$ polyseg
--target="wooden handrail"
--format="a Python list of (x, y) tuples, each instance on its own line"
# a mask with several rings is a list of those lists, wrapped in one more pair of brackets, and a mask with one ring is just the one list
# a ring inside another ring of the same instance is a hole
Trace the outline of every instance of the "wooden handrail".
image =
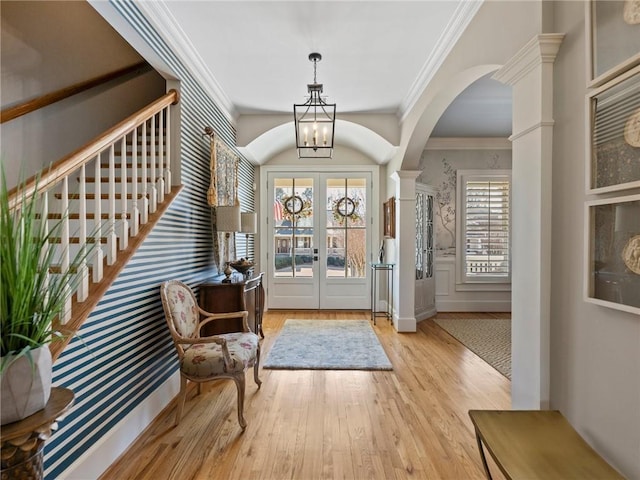
[(4, 109), (0, 113), (0, 124), (14, 119), (79, 93), (138, 70), (142, 72), (152, 70), (151, 66), (143, 61), (83, 82), (78, 83), (38, 97), (23, 102), (18, 105)]
[(32, 176), (23, 184), (23, 188), (14, 188), (10, 193), (10, 206), (20, 201), (22, 197), (28, 198), (33, 194), (35, 189), (43, 191), (54, 185), (63, 178), (71, 173), (82, 165), (93, 159), (100, 152), (161, 110), (169, 105), (176, 105), (179, 100), (179, 93), (173, 88), (163, 96), (114, 126), (75, 151), (55, 162), (41, 174)]

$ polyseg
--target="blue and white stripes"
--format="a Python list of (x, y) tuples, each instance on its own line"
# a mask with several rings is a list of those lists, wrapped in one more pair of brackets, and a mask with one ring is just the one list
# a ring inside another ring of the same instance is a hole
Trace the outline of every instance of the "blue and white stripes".
[[(76, 396), (74, 406), (45, 447), (45, 477), (52, 480), (61, 477), (67, 469), (93, 447), (177, 370), (176, 355), (166, 326), (159, 295), (159, 285), (163, 280), (178, 279), (194, 286), (214, 272), (209, 207), (206, 201), (206, 194), (209, 183), (209, 140), (201, 136), (204, 126), (210, 125), (229, 147), (235, 149), (235, 129), (171, 50), (143, 17), (134, 3), (117, 0), (111, 3), (180, 78), (181, 180), (183, 190), (105, 295), (81, 329), (78, 336), (71, 341), (54, 366), (54, 385), (71, 388)], [(239, 171), (240, 199), (244, 210), (254, 210), (254, 167), (243, 158)], [(240, 234), (238, 241), (240, 249), (244, 250), (244, 236)]]

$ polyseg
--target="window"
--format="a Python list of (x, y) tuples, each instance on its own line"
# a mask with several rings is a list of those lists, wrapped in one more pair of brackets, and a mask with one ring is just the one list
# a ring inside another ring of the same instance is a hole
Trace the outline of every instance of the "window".
[(511, 281), (510, 256), (510, 197), (511, 173), (507, 170), (459, 170), (457, 174), (458, 198), (458, 252), (460, 279), (462, 283), (507, 283)]

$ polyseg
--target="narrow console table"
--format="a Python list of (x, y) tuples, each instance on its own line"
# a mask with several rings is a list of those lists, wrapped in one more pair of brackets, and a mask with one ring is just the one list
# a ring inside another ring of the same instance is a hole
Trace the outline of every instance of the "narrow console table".
[[(265, 299), (263, 281), (263, 272), (247, 277), (235, 272), (231, 277), (231, 282), (223, 283), (224, 275), (211, 278), (200, 285), (200, 304), (201, 308), (211, 313), (222, 313), (247, 310), (249, 312), (248, 321), (250, 329), (264, 338), (262, 327), (262, 321)], [(207, 336), (236, 331), (241, 331), (241, 318), (236, 319), (229, 319), (212, 322), (204, 326), (202, 334)]]
[(43, 478), (43, 452), (44, 444), (58, 427), (57, 422), (67, 411), (73, 403), (74, 395), (72, 391), (66, 388), (53, 387), (48, 401), (44, 409), (38, 411), (25, 419), (0, 426), (1, 458), (2, 456), (0, 475), (2, 479), (31, 479), (35, 480)]
[(624, 478), (590, 447), (574, 429), (559, 411), (549, 410), (512, 410), (470, 410), (469, 415), (474, 425), (481, 458), (487, 478), (492, 479), (484, 453), (483, 444), (507, 479), (552, 480), (578, 479), (583, 480), (619, 480)]
[[(370, 265), (372, 270), (371, 289), (371, 318), (375, 326), (376, 317), (381, 315), (387, 317), (391, 322), (392, 316), (393, 290), (393, 272), (395, 264), (389, 263), (371, 263)], [(380, 284), (382, 279), (377, 278), (381, 273), (386, 274), (386, 311), (379, 311), (377, 308), (377, 287), (379, 282)]]

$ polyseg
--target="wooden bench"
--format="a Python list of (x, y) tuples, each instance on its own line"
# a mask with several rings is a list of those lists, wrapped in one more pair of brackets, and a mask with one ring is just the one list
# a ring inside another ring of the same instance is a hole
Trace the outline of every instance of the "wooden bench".
[(518, 410), (512, 411), (470, 410), (469, 415), (474, 425), (482, 462), (488, 480), (492, 479), (484, 453), (483, 444), (507, 479), (514, 480), (524, 479), (529, 480), (566, 480), (571, 479), (588, 480), (625, 479), (590, 447), (574, 429), (559, 411), (534, 411)]

